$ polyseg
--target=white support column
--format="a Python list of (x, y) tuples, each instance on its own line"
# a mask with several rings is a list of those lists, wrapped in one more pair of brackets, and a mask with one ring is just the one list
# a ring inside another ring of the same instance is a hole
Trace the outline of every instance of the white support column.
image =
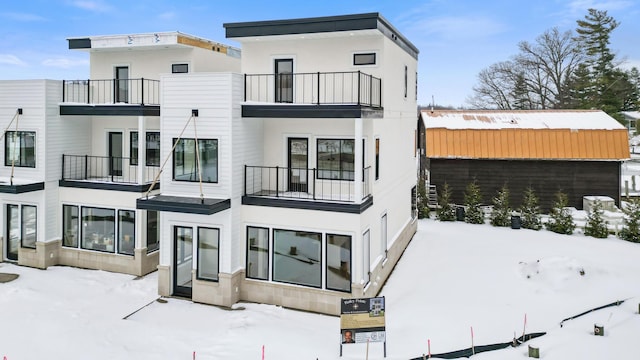
[(363, 194), (363, 151), (362, 141), (363, 137), (363, 125), (362, 118), (354, 118), (354, 157), (355, 155), (354, 164), (354, 201), (359, 204), (362, 200)]
[(137, 170), (137, 176), (138, 184), (144, 184), (146, 180), (145, 177), (145, 172), (146, 164), (145, 160), (146, 156), (146, 143), (145, 120), (145, 116), (138, 116), (138, 152), (137, 161), (138, 165)]

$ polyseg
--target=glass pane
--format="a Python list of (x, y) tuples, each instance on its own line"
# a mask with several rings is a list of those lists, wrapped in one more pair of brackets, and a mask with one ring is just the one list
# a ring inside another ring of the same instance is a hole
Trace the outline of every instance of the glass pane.
[(369, 276), (371, 259), (370, 254), (370, 231), (367, 230), (363, 235), (363, 278), (365, 286), (370, 280)]
[(62, 245), (69, 247), (78, 247), (78, 234), (79, 210), (77, 206), (63, 205), (63, 241)]
[(321, 283), (322, 270), (321, 263), (321, 234), (301, 231), (279, 230), (274, 230), (273, 280), (296, 284), (311, 286), (321, 288)]
[[(174, 153), (174, 180), (200, 182), (200, 177), (198, 173), (197, 160), (195, 150), (195, 139), (181, 139)], [(218, 140), (210, 139), (198, 139), (198, 145), (200, 152), (200, 161), (202, 168), (202, 182), (218, 182)]]
[(131, 210), (119, 210), (119, 220), (118, 225), (119, 233), (118, 240), (119, 248), (118, 252), (122, 254), (134, 255), (135, 241), (135, 211)]
[(159, 247), (159, 226), (158, 228), (159, 220), (159, 212), (155, 211), (147, 211), (147, 253), (157, 250)]
[(92, 208), (82, 207), (82, 236), (81, 247), (85, 249), (111, 252), (115, 252), (114, 242), (115, 228), (115, 210), (111, 209)]
[(7, 231), (8, 243), (6, 247), (7, 251), (7, 259), (18, 261), (18, 252), (20, 245), (20, 234), (19, 213), (19, 209), (18, 205), (7, 205)]
[(203, 228), (199, 228), (198, 233), (198, 278), (212, 280), (218, 280), (219, 264), (219, 229)]
[(29, 248), (35, 248), (37, 239), (37, 208), (34, 206), (30, 206), (22, 205), (22, 247)]
[(248, 227), (247, 230), (247, 277), (257, 279), (268, 280), (268, 274), (269, 244), (268, 229), (262, 228)]
[(160, 132), (148, 132), (146, 135), (146, 166), (160, 166)]
[(319, 139), (317, 143), (317, 156), (318, 178), (323, 179), (339, 179), (340, 175), (340, 140), (323, 139)]
[(342, 180), (354, 180), (354, 140), (342, 140), (341, 143), (340, 164), (340, 168), (342, 171)]
[(192, 255), (193, 249), (192, 245), (193, 239), (193, 229), (184, 227), (175, 227), (175, 234), (176, 238), (175, 245), (176, 243), (175, 256), (176, 286), (181, 287), (191, 287), (192, 279)]
[(351, 288), (351, 236), (327, 234), (327, 267), (326, 271), (327, 277), (327, 288), (330, 289), (350, 292)]
[[(198, 145), (200, 149), (200, 162), (202, 166), (202, 182), (218, 182), (218, 147), (217, 140), (199, 140)], [(195, 179), (198, 181), (200, 180), (197, 178)]]
[(5, 135), (5, 166), (31, 167), (35, 167), (35, 132), (23, 132), (7, 131)]
[(131, 132), (130, 137), (130, 164), (133, 165), (137, 165), (138, 163), (138, 132)]

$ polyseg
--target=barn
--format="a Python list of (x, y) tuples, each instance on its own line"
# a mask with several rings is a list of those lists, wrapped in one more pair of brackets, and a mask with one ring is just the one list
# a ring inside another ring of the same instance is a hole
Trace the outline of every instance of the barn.
[(535, 110), (531, 111), (473, 110), (421, 110), (418, 134), (424, 133), (424, 142), (420, 138), (418, 144), (421, 157), (421, 169), (430, 185), (439, 191), (446, 182), (452, 190), (452, 203), (464, 204), (464, 192), (467, 185), (475, 180), (480, 187), (483, 197), (483, 203), (490, 205), (497, 192), (506, 184), (510, 193), (510, 203), (513, 208), (520, 206), (524, 192), (529, 186), (533, 188), (540, 201), (541, 210), (546, 211), (552, 207), (558, 191), (567, 194), (570, 206), (582, 209), (583, 196), (594, 195), (611, 197), (620, 205), (621, 163), (630, 158), (627, 129), (613, 118), (600, 110)]

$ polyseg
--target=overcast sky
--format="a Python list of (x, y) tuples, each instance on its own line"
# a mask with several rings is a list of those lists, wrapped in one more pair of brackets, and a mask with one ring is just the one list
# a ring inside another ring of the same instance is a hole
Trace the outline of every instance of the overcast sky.
[(53, 79), (83, 79), (88, 77), (88, 55), (84, 52), (68, 50), (67, 38), (80, 36), (178, 31), (236, 46), (240, 45), (225, 38), (222, 23), (378, 12), (419, 48), (419, 104), (429, 105), (433, 96), (437, 105), (465, 106), (479, 71), (494, 63), (505, 60), (517, 52), (517, 43), (524, 40), (532, 41), (546, 30), (555, 27), (565, 30), (576, 29), (576, 20), (583, 19), (590, 7), (605, 10), (622, 24), (612, 33), (611, 46), (625, 67), (640, 66), (640, 47), (637, 42), (640, 31), (640, 2), (629, 0), (503, 0), (487, 1), (465, 0), (335, 0), (313, 1), (286, 0), (278, 1), (250, 0), (227, 1), (213, 0), (176, 1), (164, 0), (24, 0), (20, 1), (4, 1), (0, 10), (0, 79), (48, 78)]

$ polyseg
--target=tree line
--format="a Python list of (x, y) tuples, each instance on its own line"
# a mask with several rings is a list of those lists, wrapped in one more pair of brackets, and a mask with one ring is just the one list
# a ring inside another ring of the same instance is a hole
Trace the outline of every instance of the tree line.
[(496, 63), (480, 71), (477, 84), (473, 88), (473, 95), (466, 101), (475, 108), (484, 109), (519, 110), (546, 109), (599, 109), (620, 120), (619, 111), (634, 111), (640, 109), (640, 71), (634, 67), (627, 71), (619, 66), (623, 63), (610, 48), (610, 35), (620, 24), (604, 10), (589, 9), (583, 20), (577, 20), (576, 30), (562, 32), (557, 28), (549, 29), (536, 38), (534, 42), (523, 41), (518, 44), (519, 52), (509, 60)]

